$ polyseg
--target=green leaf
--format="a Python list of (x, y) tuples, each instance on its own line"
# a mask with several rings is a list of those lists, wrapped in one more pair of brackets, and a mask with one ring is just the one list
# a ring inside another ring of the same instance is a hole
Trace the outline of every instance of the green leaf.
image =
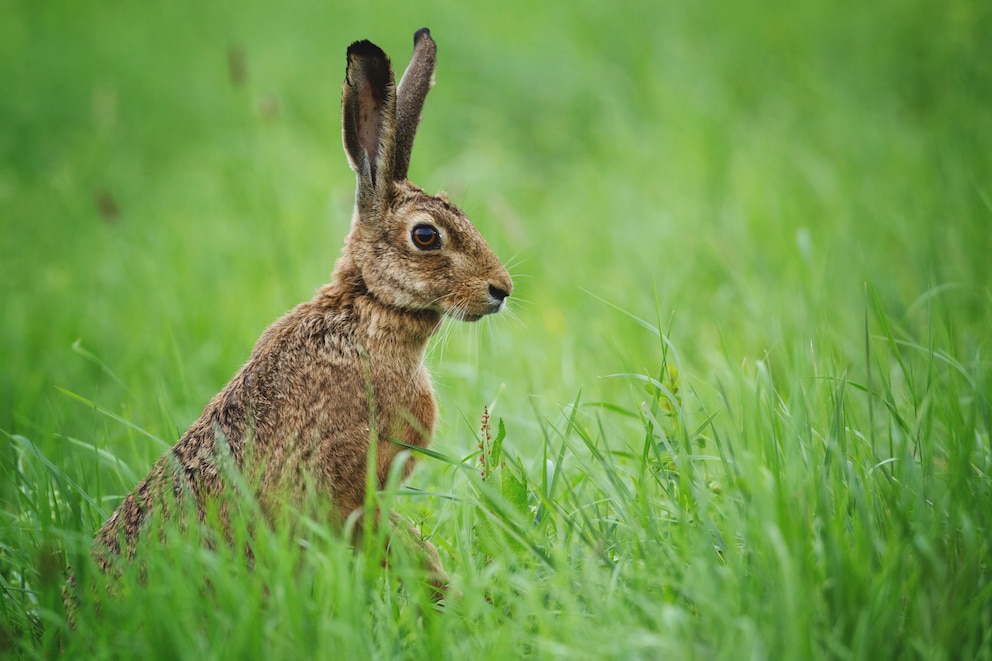
[(524, 481), (517, 477), (512, 467), (508, 467), (505, 463), (501, 465), (501, 490), (503, 498), (515, 508), (522, 513), (528, 512), (528, 494), (526, 485)]
[(492, 443), (491, 455), (488, 459), (491, 461), (493, 466), (499, 465), (501, 460), (501, 453), (502, 445), (506, 435), (505, 427), (502, 418), (500, 418), (498, 424), (498, 428), (496, 436)]

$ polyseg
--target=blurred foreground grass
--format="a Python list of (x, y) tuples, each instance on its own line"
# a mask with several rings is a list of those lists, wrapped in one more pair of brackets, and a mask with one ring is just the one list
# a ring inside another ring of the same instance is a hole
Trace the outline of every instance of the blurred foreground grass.
[[(418, 595), (398, 597), (354, 566), (365, 561), (324, 545), (306, 556), (301, 576), (290, 552), (252, 573), (235, 568), (214, 580), (215, 603), (170, 624), (166, 614), (195, 595), (177, 586), (190, 569), (218, 571), (210, 557), (163, 562), (156, 597), (107, 607), (104, 621), (83, 618), (81, 633), (97, 656), (112, 655), (141, 621), (134, 650), (187, 655), (286, 652), (334, 643), (369, 656), (421, 655), (654, 656), (661, 650), (695, 657), (989, 656), (989, 467), (989, 333), (992, 315), (992, 9), (986, 2), (688, 3), (450, 6), (223, 3), (0, 4), (0, 365), (0, 495), (4, 516), (0, 536), (0, 648), (42, 655), (59, 629), (55, 565), (85, 548), (85, 539), (243, 361), (263, 327), (325, 281), (348, 228), (354, 181), (340, 147), (339, 92), (347, 43), (370, 37), (404, 66), (414, 29), (429, 24), (439, 44), (439, 68), (414, 153), (411, 178), (431, 190), (446, 189), (473, 219), (516, 276), (514, 316), (475, 326), (451, 324), (430, 355), (443, 419), (434, 448), (460, 458), (476, 450), (483, 405), (506, 422), (509, 470), (526, 486), (528, 518), (441, 461), (424, 461), (411, 485), (454, 498), (400, 499), (403, 512), (426, 522), (466, 596), (463, 604), (417, 619)], [(482, 517), (515, 542), (501, 545), (478, 538)], [(276, 596), (262, 588), (275, 582), (312, 587)], [(661, 328), (670, 345), (621, 310)], [(240, 588), (260, 604), (243, 614)], [(62, 392), (66, 390), (125, 420), (126, 424)], [(290, 612), (321, 625), (285, 624)], [(193, 637), (197, 617), (211, 624)]]

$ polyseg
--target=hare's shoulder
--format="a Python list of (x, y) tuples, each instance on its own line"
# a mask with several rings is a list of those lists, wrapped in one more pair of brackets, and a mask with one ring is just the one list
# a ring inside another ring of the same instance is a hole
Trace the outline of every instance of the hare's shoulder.
[(354, 308), (327, 308), (308, 301), (299, 304), (274, 322), (263, 333), (252, 351), (252, 359), (278, 363), (300, 358), (354, 360), (358, 353), (359, 340), (357, 336), (358, 318)]
[(271, 325), (258, 340), (248, 361), (234, 378), (228, 389), (231, 395), (250, 403), (250, 407), (259, 413), (265, 411), (272, 424), (286, 424), (288, 418), (298, 425), (300, 415), (314, 405), (316, 399), (333, 396), (338, 399), (350, 391), (362, 392), (359, 386), (361, 369), (360, 342), (356, 335), (354, 314), (350, 311), (323, 309), (307, 301), (295, 307)]

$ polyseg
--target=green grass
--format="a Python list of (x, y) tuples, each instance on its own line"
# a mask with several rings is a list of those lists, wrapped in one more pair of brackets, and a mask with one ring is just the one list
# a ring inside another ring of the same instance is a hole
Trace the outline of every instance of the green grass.
[[(0, 655), (80, 657), (297, 658), (992, 658), (992, 259), (992, 10), (986, 2), (750, 3), (516, 3), (458, 7), (311, 3), (104, 3), (90, 5), (0, 2), (0, 475)], [(248, 532), (252, 503), (236, 537), (253, 545), (253, 568), (236, 546), (203, 544), (211, 530), (165, 530), (138, 567), (106, 587), (86, 561), (91, 534), (239, 366), (266, 325), (325, 281), (347, 230), (355, 182), (340, 148), (339, 89), (347, 43), (369, 37), (404, 65), (419, 26), (429, 25), (439, 45), (439, 68), (415, 150), (411, 178), (431, 190), (446, 189), (471, 217), (516, 276), (512, 314), (475, 325), (451, 323), (429, 354), (442, 416), (433, 449), (409, 482), (378, 495), (437, 544), (457, 592), (441, 610), (432, 606), (415, 554), (397, 549), (384, 569), (376, 545), (355, 554), (312, 508), (295, 525)], [(85, 586), (74, 633), (66, 625), (59, 594), (70, 562)], [(485, 480), (479, 475), (480, 442), (502, 459)], [(489, 443), (479, 423), (485, 406), (492, 412)], [(241, 58), (246, 75), (235, 81), (229, 62)]]

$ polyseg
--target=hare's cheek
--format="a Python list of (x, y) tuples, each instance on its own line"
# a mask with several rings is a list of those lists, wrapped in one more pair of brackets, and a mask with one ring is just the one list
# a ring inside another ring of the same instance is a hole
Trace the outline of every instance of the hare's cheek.
[(422, 256), (417, 268), (417, 274), (416, 281), (421, 291), (435, 296), (449, 292), (458, 281), (456, 259), (445, 254), (427, 254)]
[(408, 293), (423, 306), (426, 306), (438, 296), (436, 284), (429, 279), (422, 279), (418, 278), (409, 283), (409, 289)]

